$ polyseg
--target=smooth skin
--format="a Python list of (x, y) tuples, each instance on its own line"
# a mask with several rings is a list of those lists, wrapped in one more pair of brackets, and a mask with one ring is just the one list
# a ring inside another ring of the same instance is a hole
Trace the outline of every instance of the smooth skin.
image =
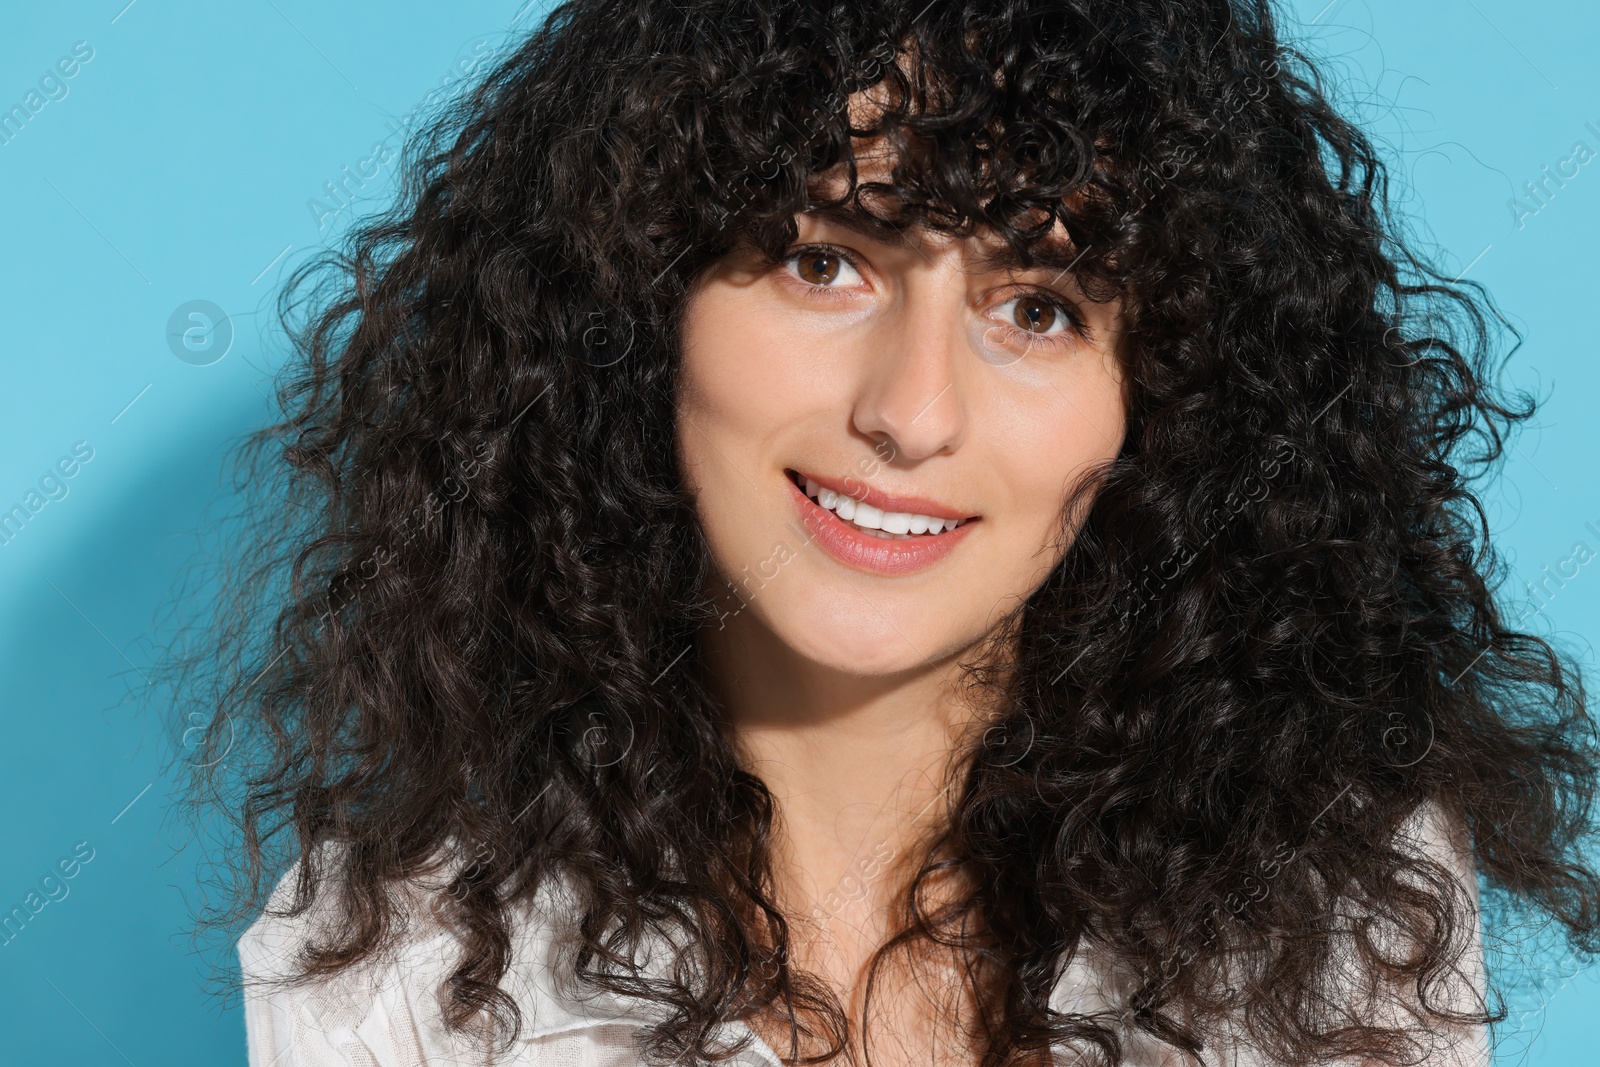
[[(696, 280), (681, 331), (682, 371), (677, 405), (679, 461), (720, 575), (741, 592), (703, 636), (702, 655), (737, 746), (777, 799), (778, 837), (775, 855), (779, 900), (795, 921), (797, 963), (831, 979), (856, 1019), (864, 964), (889, 932), (889, 901), (900, 892), (916, 839), (938, 821), (953, 759), (985, 713), (962, 697), (958, 666), (1049, 575), (1071, 540), (1062, 509), (1075, 482), (1117, 456), (1127, 426), (1118, 303), (1092, 303), (1061, 268), (1003, 269), (982, 262), (1005, 244), (987, 233), (962, 240), (918, 228), (900, 235), (863, 233), (841, 220), (802, 213), (789, 260), (769, 267), (753, 249), (738, 248)], [(918, 574), (888, 576), (849, 566), (821, 549), (798, 519), (789, 469), (932, 500), (980, 519), (949, 555)], [(927, 1005), (902, 991), (898, 1045), (887, 1045), (874, 1011), (873, 1062), (929, 1064)], [(867, 144), (856, 155), (862, 181), (886, 177), (886, 159)], [(788, 1045), (787, 1028), (769, 1035), (780, 1050)]]

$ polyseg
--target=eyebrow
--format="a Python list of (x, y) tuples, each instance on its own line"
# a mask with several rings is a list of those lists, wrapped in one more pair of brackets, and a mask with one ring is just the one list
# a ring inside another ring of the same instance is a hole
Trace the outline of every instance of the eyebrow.
[[(1002, 241), (976, 258), (977, 266), (987, 271), (1024, 270), (1055, 270), (1058, 275), (1073, 270), (1088, 248), (1080, 250), (1069, 238), (1050, 236), (1034, 243), (1029, 249), (1030, 263), (1024, 264), (1018, 251), (1008, 242)], [(833, 204), (803, 211), (805, 216), (843, 228), (877, 242), (892, 245), (907, 243), (906, 228), (882, 221), (852, 200), (841, 204)]]

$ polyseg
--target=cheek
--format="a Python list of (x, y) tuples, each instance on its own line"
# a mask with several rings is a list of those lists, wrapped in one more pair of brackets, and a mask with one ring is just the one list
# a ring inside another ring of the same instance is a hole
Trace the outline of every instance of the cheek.
[(677, 433), (680, 468), (696, 500), (696, 509), (714, 558), (729, 580), (737, 580), (746, 566), (755, 575), (774, 550), (774, 537), (785, 533), (777, 507), (786, 501), (778, 445), (786, 431), (805, 418), (807, 399), (785, 354), (784, 340), (759, 316), (745, 312), (714, 288), (691, 305), (681, 336), (682, 363), (677, 404)]
[(713, 285), (697, 296), (686, 313), (680, 339), (683, 356), (678, 409), (679, 430), (685, 457), (732, 466), (764, 491), (798, 440), (814, 441), (824, 434), (834, 439), (845, 430), (840, 413), (847, 414), (852, 350), (846, 337), (819, 334), (805, 319), (738, 285)]
[(784, 425), (797, 405), (801, 385), (788, 340), (770, 321), (739, 308), (734, 302), (712, 293), (687, 315), (683, 332), (683, 385), (678, 416), (692, 435), (696, 429), (718, 443), (725, 439), (740, 442), (745, 448)]
[(1041, 396), (1014, 397), (991, 413), (996, 432), (992, 449), (997, 484), (1010, 486), (1008, 510), (1013, 517), (1007, 539), (1010, 550), (1022, 555), (1048, 549), (1059, 533), (1062, 510), (1071, 491), (1082, 478), (1113, 460), (1120, 449), (1125, 432), (1125, 413), (1120, 390), (1114, 379), (1098, 377), (1063, 384), (1046, 394), (1050, 403), (1041, 403)]

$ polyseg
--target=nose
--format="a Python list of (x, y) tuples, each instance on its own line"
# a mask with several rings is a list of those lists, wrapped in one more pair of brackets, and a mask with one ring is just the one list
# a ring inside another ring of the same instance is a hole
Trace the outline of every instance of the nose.
[(960, 379), (963, 352), (969, 347), (964, 312), (965, 288), (958, 275), (941, 285), (929, 278), (926, 285), (909, 287), (893, 313), (882, 318), (869, 341), (872, 352), (852, 413), (853, 427), (878, 442), (887, 437), (896, 455), (915, 460), (955, 450), (963, 440), (966, 422), (964, 393)]

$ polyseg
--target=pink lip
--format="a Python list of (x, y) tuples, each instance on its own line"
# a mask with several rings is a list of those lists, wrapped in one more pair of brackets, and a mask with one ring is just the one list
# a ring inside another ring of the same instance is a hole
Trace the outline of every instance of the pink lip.
[(853, 498), (860, 502), (887, 511), (920, 514), (935, 518), (954, 520), (976, 518), (970, 514), (954, 510), (937, 502), (919, 497), (888, 494), (874, 488), (857, 479), (847, 476), (842, 481), (827, 478), (796, 469), (802, 478), (808, 478), (819, 486)]
[[(886, 576), (904, 576), (927, 569), (948, 555), (967, 535), (978, 522), (973, 520), (937, 535), (923, 535), (902, 539), (877, 537), (860, 531), (811, 499), (785, 474), (784, 479), (794, 497), (802, 521), (817, 543), (836, 560), (855, 569)], [(880, 507), (878, 499), (896, 502), (888, 510), (914, 511), (934, 517), (962, 518), (945, 510), (923, 510), (927, 503), (916, 499), (874, 494), (856, 499)]]

